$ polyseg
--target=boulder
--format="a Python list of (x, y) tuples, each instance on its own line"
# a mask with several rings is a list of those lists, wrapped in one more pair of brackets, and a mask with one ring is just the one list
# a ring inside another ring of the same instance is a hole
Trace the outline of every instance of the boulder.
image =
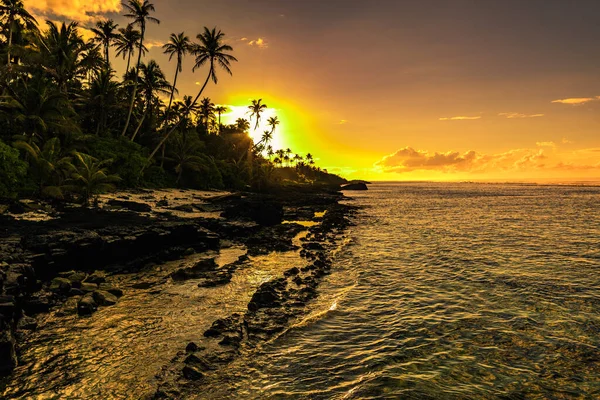
[(92, 292), (98, 289), (98, 285), (94, 283), (83, 282), (80, 287), (79, 289), (83, 292), (85, 293)]
[(86, 278), (84, 282), (89, 283), (97, 284), (104, 283), (106, 279), (106, 274), (100, 271), (94, 271), (91, 275)]
[(198, 262), (193, 266), (188, 268), (183, 268), (179, 269), (171, 274), (171, 278), (175, 281), (182, 281), (190, 279), (196, 279), (204, 277), (208, 272), (213, 271), (217, 268), (217, 265), (214, 257), (209, 259), (205, 259)]
[(183, 369), (183, 375), (186, 379), (191, 380), (199, 380), (203, 378), (204, 374), (200, 371), (198, 367), (191, 365), (186, 365)]
[(69, 292), (72, 286), (70, 281), (68, 279), (64, 278), (57, 277), (52, 280), (49, 287), (49, 290), (55, 293), (66, 294)]
[(103, 306), (110, 306), (115, 304), (118, 300), (116, 296), (106, 291), (102, 290), (97, 290), (92, 293), (93, 298), (98, 305)]
[(99, 289), (110, 293), (117, 297), (121, 297), (123, 295), (123, 291), (121, 289), (117, 288), (114, 287), (107, 283), (100, 283), (99, 285)]
[(79, 315), (90, 315), (97, 310), (97, 304), (92, 293), (88, 293), (80, 299), (77, 305), (77, 310)]

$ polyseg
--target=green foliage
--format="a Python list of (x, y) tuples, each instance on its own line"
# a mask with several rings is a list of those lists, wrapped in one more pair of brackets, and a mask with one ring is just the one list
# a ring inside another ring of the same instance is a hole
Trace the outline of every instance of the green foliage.
[(88, 204), (90, 198), (101, 193), (116, 189), (113, 183), (119, 181), (120, 178), (116, 175), (110, 175), (105, 167), (110, 164), (113, 160), (107, 160), (99, 161), (95, 158), (87, 154), (79, 153), (75, 153), (75, 157), (76, 161), (68, 189), (80, 194), (82, 200), (84, 204)]
[(27, 172), (27, 164), (19, 159), (19, 154), (18, 150), (11, 148), (0, 140), (0, 197), (14, 197), (16, 194)]
[(129, 140), (123, 137), (117, 138), (96, 137), (88, 143), (87, 148), (89, 154), (94, 157), (100, 160), (112, 159), (111, 171), (119, 176), (121, 179), (118, 184), (121, 187), (136, 187), (140, 182), (140, 174), (146, 161), (145, 149), (140, 145)]
[(144, 187), (153, 188), (167, 188), (176, 186), (176, 178), (172, 175), (168, 173), (165, 169), (159, 166), (154, 165), (148, 168), (144, 171), (143, 184)]

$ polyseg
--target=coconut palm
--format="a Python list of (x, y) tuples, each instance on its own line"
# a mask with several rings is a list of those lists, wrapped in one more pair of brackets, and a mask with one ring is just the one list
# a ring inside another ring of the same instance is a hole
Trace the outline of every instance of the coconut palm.
[[(120, 28), (118, 36), (115, 38), (116, 54), (118, 56), (122, 56), (123, 60), (127, 59), (126, 71), (129, 71), (130, 63), (131, 58), (134, 53), (137, 46), (140, 41), (141, 35), (139, 31), (134, 28), (132, 24), (128, 24), (126, 28)], [(143, 56), (144, 55), (148, 50), (144, 44), (141, 48)]]
[(243, 132), (245, 132), (249, 130), (250, 126), (250, 122), (244, 118), (238, 118), (236, 121), (236, 127)]
[(56, 198), (63, 198), (64, 182), (68, 174), (73, 168), (70, 157), (65, 157), (62, 151), (60, 141), (56, 136), (46, 142), (41, 148), (33, 142), (29, 143), (25, 141), (18, 141), (13, 144), (14, 147), (22, 150), (27, 153), (39, 186), (38, 190), (40, 195)]
[(178, 34), (171, 33), (170, 41), (163, 46), (164, 54), (169, 54), (169, 62), (176, 55), (177, 62), (175, 74), (172, 88), (167, 109), (165, 113), (165, 121), (168, 120), (170, 111), (177, 82), (178, 75), (182, 70), (182, 64), (184, 56), (191, 50), (191, 42), (188, 36), (187, 36), (182, 32)]
[(141, 89), (144, 99), (144, 112), (130, 140), (134, 141), (145, 119), (149, 113), (151, 114), (152, 105), (155, 98), (155, 94), (168, 94), (172, 87), (166, 79), (164, 74), (157, 63), (153, 59), (146, 64), (142, 64), (140, 68), (141, 74), (140, 81)]
[(221, 117), (222, 113), (226, 113), (228, 110), (229, 109), (225, 106), (219, 105), (215, 107), (214, 106), (214, 111), (218, 116), (218, 121), (219, 133), (221, 133)]
[(313, 154), (309, 153), (305, 156), (305, 158), (308, 164), (312, 166), (314, 164), (314, 160), (312, 155)]
[(129, 126), (137, 93), (139, 72), (143, 48), (143, 44), (147, 22), (153, 22), (159, 24), (160, 22), (157, 18), (151, 17), (150, 13), (155, 11), (154, 5), (147, 0), (128, 0), (128, 2), (124, 5), (129, 13), (124, 16), (133, 19), (132, 24), (140, 26), (140, 38), (138, 46), (138, 56), (135, 75), (133, 92), (131, 97), (128, 115), (121, 135), (124, 136)]
[(68, 89), (68, 85), (84, 72), (82, 68), (80, 55), (86, 48), (84, 41), (78, 31), (78, 23), (74, 22), (67, 24), (63, 22), (59, 25), (51, 21), (46, 21), (48, 28), (47, 32), (42, 36), (37, 37), (34, 44), (39, 54), (41, 64), (45, 72), (55, 81), (59, 88), (63, 93), (67, 93)]
[[(233, 51), (232, 47), (223, 43), (224, 33), (214, 28), (210, 31), (206, 26), (203, 33), (197, 35), (197, 39), (201, 42), (198, 44), (194, 44), (192, 48), (192, 52), (195, 56), (195, 63), (193, 71), (208, 63), (209, 68), (207, 77), (191, 105), (194, 106), (202, 94), (210, 79), (216, 84), (218, 83), (217, 68), (220, 67), (232, 76), (230, 67), (232, 63), (238, 60), (227, 52)], [(180, 120), (167, 134), (149, 156), (148, 161), (149, 162), (169, 136), (177, 129), (179, 125), (191, 110), (190, 106), (180, 117)]]
[(89, 90), (86, 92), (87, 96), (87, 102), (90, 106), (90, 110), (97, 121), (96, 130), (96, 135), (98, 135), (106, 130), (109, 113), (117, 108), (118, 104), (118, 98), (119, 84), (113, 80), (113, 71), (109, 69), (105, 69), (100, 72), (91, 80)]
[(170, 149), (169, 155), (166, 159), (174, 164), (177, 177), (176, 183), (179, 184), (183, 173), (186, 170), (191, 170), (198, 171), (203, 162), (202, 158), (197, 155), (199, 150), (200, 143), (188, 140), (185, 136), (177, 135), (174, 139)]
[(278, 124), (279, 126), (280, 122), (280, 121), (277, 116), (272, 116), (274, 117), (270, 117), (267, 121), (267, 125), (271, 127), (271, 134), (273, 134)]
[(74, 154), (77, 161), (74, 167), (74, 171), (71, 175), (71, 184), (69, 188), (79, 192), (82, 200), (86, 206), (89, 202), (90, 197), (105, 192), (115, 190), (114, 183), (120, 180), (119, 175), (110, 175), (105, 167), (113, 161), (109, 160), (100, 161), (90, 155), (77, 152)]
[(210, 122), (213, 118), (214, 120), (215, 106), (211, 101), (209, 97), (203, 98), (198, 107), (198, 113), (200, 120), (204, 125), (205, 130), (208, 134)]
[(267, 105), (262, 103), (262, 99), (255, 100), (255, 99), (251, 101), (251, 105), (247, 107), (249, 108), (248, 114), (250, 114), (250, 122), (253, 116), (254, 116), (256, 121), (254, 129), (255, 130), (257, 129), (260, 122), (261, 114), (263, 112), (267, 109)]
[(33, 30), (37, 30), (37, 21), (24, 7), (23, 0), (0, 0), (0, 15), (2, 15), (2, 22), (8, 27), (7, 40), (7, 65), (10, 66), (11, 62), (11, 48), (13, 40), (13, 33), (16, 21), (21, 21), (27, 29)]
[(106, 69), (105, 59), (101, 53), (100, 46), (93, 43), (86, 43), (84, 47), (80, 54), (79, 66), (81, 71), (88, 81), (91, 81), (93, 76), (97, 74)]
[(109, 51), (111, 43), (117, 39), (119, 35), (115, 31), (118, 26), (112, 19), (108, 19), (103, 21), (96, 21), (96, 27), (90, 30), (95, 34), (93, 41), (99, 44), (103, 45), (106, 61), (107, 67), (110, 67)]

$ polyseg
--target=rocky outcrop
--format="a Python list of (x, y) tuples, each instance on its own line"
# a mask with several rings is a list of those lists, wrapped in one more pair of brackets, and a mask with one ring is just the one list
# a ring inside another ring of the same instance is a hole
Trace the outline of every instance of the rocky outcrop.
[(358, 182), (356, 183), (352, 183), (344, 185), (341, 186), (341, 190), (344, 191), (350, 190), (353, 191), (361, 191), (368, 190), (368, 189), (367, 185), (363, 182)]
[(239, 219), (252, 221), (257, 223), (262, 226), (271, 226), (279, 224), (283, 221), (283, 207), (281, 203), (269, 198), (261, 197), (247, 197), (237, 200), (234, 205), (227, 206), (222, 214), (222, 217), (230, 219)]

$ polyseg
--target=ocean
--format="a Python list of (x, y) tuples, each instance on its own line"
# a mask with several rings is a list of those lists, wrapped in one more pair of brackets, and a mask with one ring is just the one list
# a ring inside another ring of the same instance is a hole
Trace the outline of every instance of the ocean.
[(507, 184), (431, 183), (373, 184), (367, 192), (348, 192), (348, 203), (361, 207), (334, 262), (333, 273), (320, 285), (320, 295), (310, 315), (283, 334), (236, 363), (207, 390), (197, 394), (199, 398), (313, 399), (600, 399), (600, 187)]

